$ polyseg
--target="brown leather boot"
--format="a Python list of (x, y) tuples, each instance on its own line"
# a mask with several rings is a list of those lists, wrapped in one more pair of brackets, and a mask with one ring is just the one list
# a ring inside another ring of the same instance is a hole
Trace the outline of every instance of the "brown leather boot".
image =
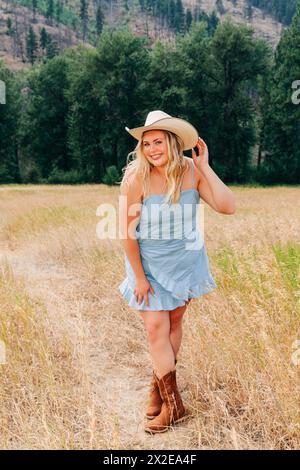
[(146, 413), (146, 418), (149, 419), (153, 419), (160, 414), (163, 401), (160, 395), (158, 384), (158, 379), (156, 376), (155, 372), (153, 370), (152, 380), (150, 386), (150, 390), (148, 403), (148, 407)]
[[(153, 370), (152, 380), (150, 386), (150, 390), (149, 394), (148, 405), (146, 413), (146, 418), (150, 420), (153, 419), (160, 414), (163, 401), (160, 394), (158, 383), (158, 379), (154, 371)], [(175, 358), (175, 366), (177, 362)]]
[(177, 387), (176, 378), (176, 369), (174, 369), (158, 380), (159, 391), (163, 401), (160, 414), (149, 423), (145, 424), (145, 431), (151, 433), (161, 433), (168, 430), (172, 424), (178, 423), (186, 419), (190, 414), (183, 404)]

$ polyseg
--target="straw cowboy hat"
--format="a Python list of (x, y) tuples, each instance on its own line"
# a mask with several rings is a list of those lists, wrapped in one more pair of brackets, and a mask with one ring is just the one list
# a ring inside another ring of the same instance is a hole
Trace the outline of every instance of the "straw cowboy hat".
[(198, 133), (196, 129), (191, 124), (186, 121), (182, 119), (173, 117), (168, 114), (164, 112), (159, 110), (155, 110), (148, 113), (144, 126), (139, 127), (130, 129), (127, 127), (125, 127), (126, 131), (134, 137), (135, 139), (140, 140), (142, 137), (143, 132), (154, 129), (159, 130), (165, 130), (170, 131), (177, 135), (181, 137), (184, 143), (184, 150), (188, 150), (196, 146), (198, 139)]

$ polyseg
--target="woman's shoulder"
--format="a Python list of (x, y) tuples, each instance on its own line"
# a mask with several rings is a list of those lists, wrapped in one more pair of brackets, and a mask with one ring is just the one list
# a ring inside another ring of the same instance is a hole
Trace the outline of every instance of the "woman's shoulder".
[(125, 193), (132, 192), (136, 193), (136, 195), (142, 194), (142, 178), (137, 169), (135, 165), (134, 165), (127, 167), (124, 173), (121, 184), (121, 193)]
[(196, 184), (197, 187), (199, 182), (200, 181), (201, 175), (201, 174), (197, 167), (195, 166), (194, 161), (192, 157), (188, 157), (185, 155), (183, 155), (186, 161), (188, 166), (187, 167), (190, 171), (194, 171), (194, 176)]

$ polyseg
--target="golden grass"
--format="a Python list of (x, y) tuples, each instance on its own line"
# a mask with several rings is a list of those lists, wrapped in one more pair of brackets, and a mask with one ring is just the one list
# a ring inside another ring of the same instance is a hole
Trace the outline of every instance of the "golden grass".
[[(83, 324), (89, 324), (89, 332), (81, 347), (76, 349), (77, 336), (61, 324), (54, 324), (55, 316), (28, 299), (25, 287), (18, 287), (18, 281), (6, 270), (2, 270), (0, 294), (5, 313), (1, 320), (2, 338), (14, 345), (13, 354), (4, 367), (10, 370), (1, 389), (4, 405), (1, 412), (1, 427), (5, 432), (1, 447), (66, 448), (149, 448), (174, 448), (297, 449), (300, 441), (299, 396), (299, 366), (292, 362), (293, 342), (300, 338), (299, 297), (299, 187), (255, 188), (233, 187), (238, 208), (234, 216), (219, 215), (205, 205), (205, 239), (212, 272), (218, 287), (215, 291), (192, 302), (184, 318), (184, 336), (178, 364), (179, 382), (185, 399), (194, 411), (194, 418), (182, 434), (173, 434), (168, 445), (162, 435), (159, 439), (143, 438), (130, 431), (131, 416), (108, 400), (111, 394), (123, 393), (124, 401), (134, 409), (134, 400), (140, 396), (134, 384), (140, 374), (148, 382), (145, 366), (151, 371), (145, 332), (139, 315), (128, 307), (120, 295), (117, 287), (124, 277), (123, 251), (120, 240), (99, 240), (96, 235), (96, 208), (104, 202), (118, 203), (118, 189), (99, 185), (79, 186), (17, 186), (0, 188), (0, 221), (2, 246), (46, 268), (63, 268), (78, 281), (78, 289), (69, 290), (67, 282), (53, 278), (53, 288), (65, 303), (62, 307), (67, 322), (69, 314), (67, 301), (82, 308)], [(136, 371), (131, 390), (116, 391), (116, 383), (123, 387), (122, 375)], [(97, 404), (101, 402), (101, 418), (95, 418), (94, 411), (86, 412), (85, 405), (92, 411)], [(95, 362), (88, 356), (89, 342), (93, 343), (92, 352), (96, 357)], [(90, 391), (94, 382), (96, 396), (91, 405)], [(32, 277), (30, 268), (24, 279)], [(101, 374), (95, 378), (98, 367)]]
[(80, 342), (85, 340), (76, 335), (77, 342), (76, 347), (66, 326), (61, 323), (52, 322), (44, 305), (41, 301), (29, 297), (22, 282), (16, 279), (8, 263), (2, 263), (0, 274), (0, 302), (1, 306), (0, 337), (6, 348), (6, 363), (0, 365), (1, 374), (0, 393), (1, 400), (0, 419), (1, 448), (59, 449), (93, 447), (93, 421), (96, 417), (94, 412), (92, 419), (89, 413), (94, 407), (85, 370), (84, 358), (80, 351)]

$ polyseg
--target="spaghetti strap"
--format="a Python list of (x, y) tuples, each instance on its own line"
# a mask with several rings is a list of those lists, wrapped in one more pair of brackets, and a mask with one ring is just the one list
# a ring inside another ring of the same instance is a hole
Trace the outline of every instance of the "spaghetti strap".
[(192, 172), (192, 188), (195, 188), (195, 183), (194, 168), (194, 162), (193, 158), (191, 162)]

